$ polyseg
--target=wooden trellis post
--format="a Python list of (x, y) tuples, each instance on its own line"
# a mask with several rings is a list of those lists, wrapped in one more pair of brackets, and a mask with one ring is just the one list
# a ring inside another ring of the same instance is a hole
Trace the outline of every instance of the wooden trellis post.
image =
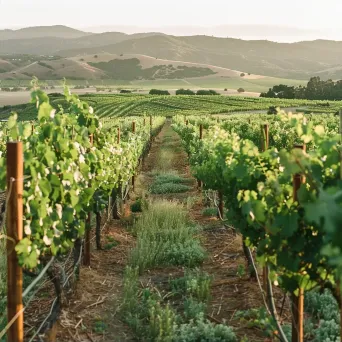
[[(136, 132), (136, 123), (134, 120), (132, 123), (132, 133), (135, 134)], [(132, 187), (134, 193), (135, 190), (135, 176), (133, 173), (132, 180)]]
[[(298, 295), (292, 294), (292, 304), (291, 308), (292, 312), (292, 342), (304, 342), (304, 289), (299, 287)], [(295, 174), (293, 177), (293, 197), (294, 201), (298, 201), (298, 191), (300, 188), (301, 184), (305, 183), (305, 176), (301, 174)], [(306, 151), (306, 145), (295, 145), (294, 148), (299, 149)]]
[(119, 126), (118, 128), (117, 135), (117, 144), (120, 144), (121, 135), (121, 131)]
[[(199, 129), (199, 139), (202, 140), (203, 138), (203, 126), (204, 125), (200, 124)], [(202, 187), (202, 181), (200, 180), (196, 181), (198, 182), (198, 189), (201, 189)]]
[(223, 194), (220, 190), (218, 193), (219, 200), (218, 209), (218, 218), (223, 218), (224, 207)]
[[(266, 151), (269, 147), (269, 125), (267, 124), (263, 124), (265, 125), (261, 125), (261, 131), (262, 135), (261, 140), (261, 151)], [(263, 289), (267, 299), (268, 297), (268, 288), (267, 284), (269, 275), (268, 272), (268, 267), (265, 265), (263, 268)]]
[[(91, 240), (90, 236), (91, 230), (91, 213), (88, 213), (88, 216), (86, 222), (85, 236), (84, 247), (84, 252), (83, 265), (86, 266), (90, 266), (91, 262), (91, 257), (90, 253), (91, 247), (90, 240)], [(92, 147), (93, 145), (93, 134), (90, 134), (89, 137), (90, 143)]]
[(7, 214), (6, 220), (7, 236), (7, 300), (7, 311), (8, 323), (13, 322), (7, 333), (7, 341), (23, 342), (24, 338), (24, 321), (22, 297), (23, 285), (23, 276), (22, 269), (19, 265), (17, 255), (15, 248), (16, 244), (23, 238), (23, 147), (22, 142), (7, 142), (7, 185), (8, 205), (6, 208)]

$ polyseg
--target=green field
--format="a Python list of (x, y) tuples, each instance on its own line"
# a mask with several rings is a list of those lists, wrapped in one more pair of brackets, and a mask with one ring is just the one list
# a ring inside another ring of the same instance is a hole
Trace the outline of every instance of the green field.
[[(150, 115), (157, 116), (191, 115), (226, 114), (237, 112), (254, 112), (261, 111), (266, 112), (272, 106), (283, 108), (289, 108), (293, 111), (299, 110), (307, 112), (324, 113), (336, 113), (342, 106), (342, 102), (338, 101), (333, 102), (321, 101), (279, 99), (227, 96), (161, 96), (129, 94), (95, 94), (91, 95), (82, 95), (81, 99), (87, 102), (94, 108), (95, 112), (100, 118), (111, 117), (134, 116)], [(37, 114), (37, 110), (33, 104), (24, 104), (15, 106), (5, 106), (0, 109), (0, 119), (6, 119), (12, 111), (17, 112), (21, 120), (31, 120), (36, 118)], [(65, 101), (63, 96), (51, 97), (51, 104), (56, 108), (60, 105), (65, 106)]]
[(255, 79), (241, 78), (231, 78), (220, 77), (214, 78), (190, 79), (185, 80), (191, 84), (187, 87), (217, 88), (228, 89), (235, 89), (242, 88), (249, 92), (262, 92), (267, 91), (271, 87), (277, 84), (283, 84), (297, 86), (306, 84), (306, 81), (295, 80), (276, 78), (272, 78), (268, 77)]
[[(110, 87), (119, 88), (142, 89), (144, 90), (154, 88), (170, 89), (187, 88), (212, 88), (222, 90), (226, 89), (235, 90), (242, 87), (247, 92), (256, 92), (258, 93), (266, 91), (271, 87), (277, 84), (283, 84), (295, 86), (304, 85), (307, 83), (306, 81), (268, 77), (252, 79), (248, 78), (225, 77), (211, 76), (209, 77), (192, 78), (182, 79), (169, 79), (147, 80), (125, 81), (113, 79), (93, 80), (68, 80), (68, 85), (73, 86), (79, 85), (86, 86)], [(30, 80), (2, 80), (0, 83), (0, 87), (29, 87), (30, 83)], [(42, 80), (41, 84), (49, 86), (61, 86), (64, 82), (61, 80)]]

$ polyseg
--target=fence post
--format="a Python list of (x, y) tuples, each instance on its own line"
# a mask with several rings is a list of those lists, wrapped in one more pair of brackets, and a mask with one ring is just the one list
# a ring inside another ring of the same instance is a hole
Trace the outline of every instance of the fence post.
[(153, 123), (152, 115), (150, 115), (150, 141), (152, 141), (152, 137)]
[[(265, 125), (261, 125), (261, 134), (262, 132), (261, 139), (261, 151), (264, 152), (269, 148), (269, 125), (267, 124), (263, 124)], [(268, 303), (269, 294), (268, 287), (267, 283), (268, 283), (269, 274), (267, 265), (266, 264), (263, 268), (263, 286), (264, 292)]]
[(7, 340), (10, 341), (22, 342), (24, 339), (24, 321), (22, 297), (23, 274), (22, 269), (19, 265), (15, 248), (16, 244), (23, 238), (23, 149), (22, 142), (7, 142), (7, 193), (9, 197), (8, 204), (6, 208), (7, 212), (6, 222), (7, 228), (7, 281), (7, 312), (8, 322), (16, 318), (7, 333)]
[(120, 144), (121, 135), (121, 131), (119, 126), (118, 128), (117, 135), (117, 144)]
[[(337, 283), (337, 290), (339, 297), (339, 301), (340, 319), (340, 336), (342, 336), (342, 306), (341, 287), (341, 282), (340, 279)], [(342, 109), (340, 109), (339, 112), (340, 125), (339, 129), (340, 135), (340, 142), (342, 142)], [(340, 179), (342, 179), (342, 147), (340, 147)]]
[[(135, 176), (133, 173), (132, 180), (132, 189), (134, 193), (135, 190)], [(136, 132), (136, 123), (134, 120), (132, 123), (132, 133), (135, 134)]]
[[(292, 342), (303, 342), (304, 338), (304, 288), (299, 288), (298, 296), (292, 293), (292, 303), (291, 307), (292, 313)], [(298, 201), (298, 191), (300, 188), (301, 184), (305, 183), (305, 176), (296, 173), (293, 177), (293, 197), (294, 201)], [(306, 151), (306, 145), (295, 145), (294, 148), (299, 149)]]
[[(340, 124), (340, 130), (339, 128), (341, 139), (341, 143), (342, 141), (342, 110), (341, 108), (339, 112)], [(342, 180), (342, 148), (341, 146), (340, 153), (340, 177)], [(342, 329), (342, 326), (341, 327)]]
[[(88, 216), (86, 222), (85, 236), (84, 247), (84, 252), (83, 265), (86, 266), (90, 266), (91, 262), (91, 257), (90, 252), (91, 246), (90, 242), (91, 238), (90, 236), (91, 230), (91, 214), (89, 211)], [(89, 140), (92, 147), (93, 145), (93, 134), (89, 134)]]
[(223, 219), (224, 204), (223, 199), (223, 195), (221, 191), (219, 191), (218, 194), (219, 199), (218, 210), (218, 218), (222, 218)]
[[(203, 126), (204, 125), (200, 124), (199, 129), (199, 139), (202, 140), (203, 138)], [(196, 181), (198, 182), (198, 189), (200, 190), (202, 187), (202, 181), (200, 180)]]

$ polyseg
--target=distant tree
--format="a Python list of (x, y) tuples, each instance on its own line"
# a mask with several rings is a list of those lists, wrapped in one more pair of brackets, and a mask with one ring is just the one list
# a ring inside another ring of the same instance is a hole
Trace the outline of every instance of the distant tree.
[(251, 75), (251, 73), (248, 73), (248, 75)]
[(244, 77), (245, 75), (245, 73), (241, 73), (240, 76), (240, 77)]
[(195, 95), (195, 92), (189, 89), (185, 89), (181, 88), (183, 89), (179, 89), (176, 91), (176, 95)]
[(81, 61), (83, 61), (81, 62), (85, 61), (82, 57), (80, 60)]
[(246, 92), (245, 91), (245, 89), (243, 88), (238, 88), (237, 92), (238, 91), (240, 93)]
[(198, 90), (196, 94), (197, 95), (220, 95), (219, 93), (214, 90)]
[(268, 110), (267, 114), (277, 114), (278, 113), (277, 108), (276, 106), (270, 106)]
[(281, 84), (280, 85), (274, 86), (275, 87), (268, 89), (270, 90), (266, 93), (263, 93), (259, 96), (261, 97), (276, 98), (281, 98), (294, 99), (296, 95), (295, 94), (295, 89), (293, 86), (289, 86)]
[(98, 58), (98, 55), (94, 55), (94, 58)]
[(225, 87), (224, 91), (228, 91), (227, 87), (226, 89)]
[(260, 97), (277, 98), (298, 99), (321, 100), (342, 100), (342, 80), (336, 81), (329, 79), (325, 81), (320, 79), (320, 77), (311, 77), (306, 87), (301, 85), (297, 87), (284, 85), (282, 84), (274, 86), (268, 90), (268, 92), (261, 93)]
[(151, 89), (149, 93), (151, 95), (170, 95), (170, 93), (166, 90)]
[(121, 89), (120, 92), (122, 94), (128, 94), (133, 92), (130, 90)]

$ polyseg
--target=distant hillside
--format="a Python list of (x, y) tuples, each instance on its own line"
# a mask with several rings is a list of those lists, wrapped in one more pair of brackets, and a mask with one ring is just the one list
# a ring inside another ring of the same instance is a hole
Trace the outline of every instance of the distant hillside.
[(129, 59), (114, 59), (107, 62), (88, 62), (89, 65), (106, 73), (110, 78), (122, 80), (144, 80), (167, 79), (181, 79), (213, 75), (216, 73), (209, 68), (205, 68), (196, 66), (186, 66), (184, 65), (175, 67), (171, 64), (165, 65), (162, 64), (143, 69), (138, 58), (133, 58)]
[(60, 25), (54, 26), (47, 26), (31, 27), (15, 30), (0, 30), (0, 40), (17, 39), (29, 39), (43, 37), (50, 37), (69, 38), (67, 39), (73, 38), (77, 38), (85, 36), (91, 34), (85, 32), (68, 27)]
[(107, 78), (109, 77), (104, 72), (85, 63), (84, 63), (62, 58), (47, 59), (37, 56), (27, 59), (22, 58), (19, 62), (20, 57), (15, 60), (11, 61), (0, 59), (0, 79), (6, 80), (13, 79), (19, 79), (23, 80), (30, 79), (35, 76), (42, 80), (59, 80), (65, 78), (79, 80), (88, 80)]
[(7, 32), (5, 31), (0, 31), (0, 55), (5, 54), (23, 54), (46, 55), (56, 55), (62, 50), (92, 48), (96, 50), (102, 46), (119, 43), (126, 40), (138, 39), (156, 35), (156, 33), (141, 33), (130, 35), (118, 32), (111, 32), (96, 34), (85, 34), (77, 38), (65, 36), (53, 36), (53, 33), (48, 30), (46, 35), (29, 38), (20, 38), (20, 34), (12, 39), (2, 40), (1, 36), (1, 32)]
[(101, 47), (82, 49), (75, 49), (57, 52), (63, 56), (71, 56), (95, 53), (105, 53), (142, 54), (159, 58), (209, 64), (237, 70), (242, 70), (257, 74), (270, 76), (301, 79), (318, 74), (323, 77), (340, 78), (340, 71), (335, 72), (334, 68), (342, 65), (340, 57), (342, 50), (342, 42), (328, 41), (318, 41), (295, 43), (291, 44), (266, 41), (245, 41), (237, 39), (201, 36), (178, 37), (162, 35), (157, 35), (138, 39), (132, 39)]
[[(208, 65), (212, 67), (219, 67), (251, 74), (294, 79), (307, 79), (313, 76), (324, 78), (342, 79), (342, 61), (340, 57), (342, 53), (342, 42), (336, 41), (320, 40), (295, 43), (278, 43), (262, 40), (255, 40), (249, 41), (230, 38), (220, 38), (209, 36), (172, 36), (153, 32), (128, 35), (120, 32), (112, 32), (93, 34), (76, 30), (63, 26), (29, 28), (13, 31), (8, 30), (0, 31), (0, 60), (2, 55), (21, 54), (30, 54), (52, 56), (60, 56), (78, 61), (86, 56), (110, 54), (115, 55), (131, 55), (148, 56), (157, 60), (168, 60)], [(2, 73), (10, 71), (10, 66), (0, 65), (0, 69)], [(0, 74), (0, 79), (4, 76)]]

